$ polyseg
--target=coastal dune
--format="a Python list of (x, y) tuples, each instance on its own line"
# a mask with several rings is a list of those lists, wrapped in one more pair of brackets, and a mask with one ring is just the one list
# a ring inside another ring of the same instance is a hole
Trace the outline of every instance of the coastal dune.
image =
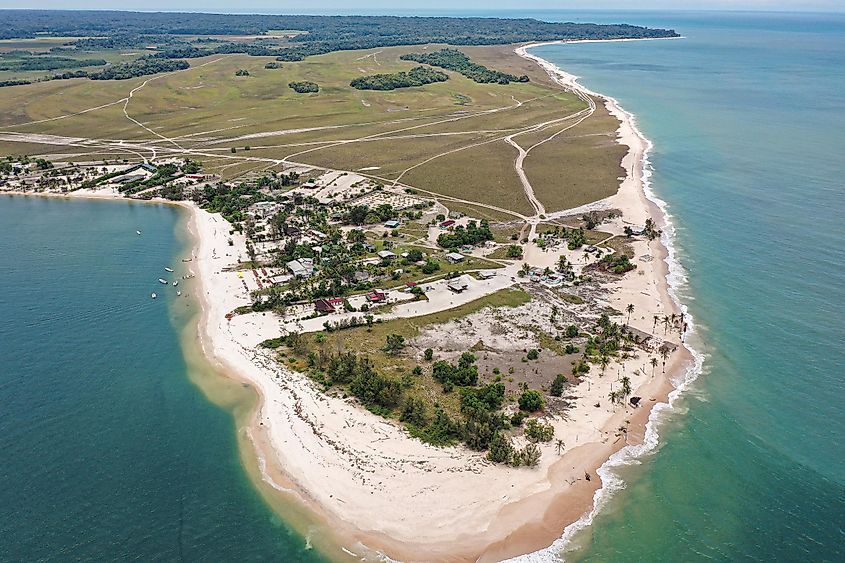
[[(495, 561), (547, 548), (572, 525), (591, 513), (602, 482), (597, 471), (616, 451), (645, 441), (652, 406), (666, 402), (675, 385), (697, 361), (674, 335), (678, 348), (662, 370), (646, 369), (644, 356), (626, 362), (625, 373), (631, 374), (633, 394), (644, 398), (640, 407), (612, 406), (607, 402), (608, 382), (596, 377), (578, 385), (573, 393), (577, 396), (566, 420), (554, 419), (555, 435), (567, 445), (559, 456), (552, 444), (544, 444), (541, 464), (535, 468), (513, 468), (488, 462), (483, 455), (461, 447), (437, 449), (409, 437), (402, 429), (346, 400), (324, 396), (306, 376), (284, 367), (256, 344), (280, 334), (280, 321), (271, 314), (254, 314), (225, 318), (229, 312), (250, 302), (248, 293), (232, 269), (244, 254), (245, 241), (220, 217), (186, 203), (192, 214), (190, 230), (198, 242), (194, 259), (202, 289), (198, 292), (203, 307), (200, 335), (203, 350), (225, 375), (250, 383), (258, 392), (261, 400), (246, 431), (260, 459), (262, 479), (291, 501), (305, 506), (323, 524), (318, 532), (330, 537), (327, 549), (334, 558), (381, 554), (397, 560)], [(644, 163), (649, 144), (636, 129), (631, 117), (613, 101), (581, 88), (573, 77), (520, 47), (516, 53), (539, 63), (560, 86), (603, 100), (610, 112), (620, 120), (618, 141), (629, 148), (622, 164), (627, 173), (617, 194), (589, 207), (621, 209), (627, 222), (641, 224), (650, 216), (660, 227), (667, 228), (666, 216), (647, 196), (644, 184)], [(668, 285), (668, 251), (660, 240), (636, 242), (637, 272), (614, 284), (608, 304), (621, 311), (630, 302), (638, 312), (629, 323), (644, 332), (652, 329), (652, 316), (683, 313)]]

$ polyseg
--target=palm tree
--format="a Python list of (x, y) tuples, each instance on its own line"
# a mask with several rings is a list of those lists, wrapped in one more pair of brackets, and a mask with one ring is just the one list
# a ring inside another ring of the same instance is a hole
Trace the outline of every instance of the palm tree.
[(669, 350), (665, 347), (660, 350), (661, 357), (662, 355), (663, 365), (663, 373), (665, 373), (665, 368), (667, 359), (669, 355)]
[(664, 331), (664, 335), (667, 333), (670, 319), (668, 315), (663, 317)]
[(609, 364), (609, 361), (607, 356), (606, 355), (602, 355), (600, 359), (600, 363), (602, 370), (602, 375), (604, 375), (606, 369)]
[(557, 439), (556, 442), (556, 446), (558, 455), (560, 455), (562, 450), (565, 446), (564, 441), (561, 439)]
[(636, 307), (632, 304), (628, 304), (626, 308), (628, 315), (627, 324), (631, 323), (630, 322), (630, 317), (633, 312), (634, 312), (635, 308)]
[(654, 370), (655, 370), (658, 363), (658, 361), (656, 357), (652, 357), (650, 362), (653, 369), (653, 377), (654, 375)]
[(652, 332), (654, 332), (656, 328), (657, 323), (659, 319), (659, 315), (653, 315), (653, 327)]

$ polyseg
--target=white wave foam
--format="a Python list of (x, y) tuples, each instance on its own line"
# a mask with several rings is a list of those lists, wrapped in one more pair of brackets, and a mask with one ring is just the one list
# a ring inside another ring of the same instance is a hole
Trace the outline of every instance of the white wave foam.
[(565, 72), (556, 65), (535, 55), (527, 53), (527, 48), (563, 42), (550, 42), (533, 44), (517, 49), (518, 54), (533, 60), (546, 70), (557, 74), (560, 83), (606, 99), (623, 114), (634, 132), (645, 144), (642, 159), (642, 184), (646, 198), (660, 209), (665, 221), (661, 241), (667, 251), (667, 282), (669, 295), (683, 313), (689, 327), (685, 344), (694, 359), (679, 381), (673, 381), (675, 388), (669, 393), (667, 402), (657, 404), (651, 409), (642, 444), (626, 446), (611, 456), (597, 471), (602, 481), (602, 487), (595, 492), (592, 509), (565, 529), (562, 536), (547, 548), (508, 560), (521, 563), (535, 563), (560, 560), (578, 532), (591, 525), (595, 517), (615, 493), (625, 488), (625, 482), (614, 469), (639, 464), (642, 457), (655, 451), (660, 443), (659, 427), (676, 408), (676, 403), (690, 385), (702, 372), (705, 355), (689, 343), (697, 338), (697, 326), (693, 317), (681, 299), (681, 295), (687, 287), (688, 277), (678, 258), (675, 243), (676, 232), (667, 203), (654, 193), (650, 180), (653, 170), (649, 156), (654, 144), (637, 128), (635, 116), (623, 109), (616, 99), (591, 91), (577, 82), (578, 77)]

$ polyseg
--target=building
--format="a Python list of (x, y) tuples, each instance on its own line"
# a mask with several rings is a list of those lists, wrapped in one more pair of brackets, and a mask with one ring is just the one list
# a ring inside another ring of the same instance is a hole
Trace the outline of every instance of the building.
[(439, 224), (440, 228), (445, 229), (449, 228), (455, 224), (454, 220), (449, 219), (444, 221)]
[(310, 258), (301, 258), (301, 259), (289, 261), (286, 265), (287, 267), (296, 278), (307, 278), (314, 274), (314, 269), (313, 260)]
[(332, 313), (336, 312), (337, 308), (342, 306), (344, 302), (344, 298), (322, 298), (314, 301), (314, 305), (316, 310), (321, 313)]
[(281, 207), (281, 205), (275, 202), (266, 201), (253, 204), (251, 211), (256, 218), (266, 218), (275, 214)]
[(384, 223), (384, 227), (390, 229), (395, 229), (399, 227), (401, 223), (397, 220), (389, 220)]
[(377, 303), (386, 302), (387, 298), (386, 294), (383, 290), (375, 289), (365, 296), (367, 301), (371, 303)]
[(448, 289), (456, 293), (460, 293), (468, 288), (468, 282), (462, 275), (461, 277), (450, 280), (447, 285)]
[(450, 211), (448, 215), (450, 219), (459, 219), (464, 218), (465, 214), (459, 211)]
[(388, 261), (394, 260), (397, 256), (396, 254), (391, 251), (387, 250), (382, 250), (377, 253), (377, 255), (380, 259)]
[(364, 242), (363, 247), (367, 252), (375, 252), (376, 248), (373, 244), (369, 243), (365, 243)]
[(464, 260), (464, 256), (456, 252), (451, 252), (444, 255), (447, 261), (453, 264), (461, 262)]
[(369, 272), (365, 271), (356, 271), (353, 275), (353, 281), (356, 283), (364, 283), (370, 280), (370, 276)]
[(270, 277), (269, 280), (273, 285), (281, 285), (286, 283), (293, 279), (293, 276), (285, 274), (281, 274)]
[(481, 279), (483, 280), (490, 279), (496, 276), (496, 271), (494, 270), (481, 270), (477, 272), (477, 276)]

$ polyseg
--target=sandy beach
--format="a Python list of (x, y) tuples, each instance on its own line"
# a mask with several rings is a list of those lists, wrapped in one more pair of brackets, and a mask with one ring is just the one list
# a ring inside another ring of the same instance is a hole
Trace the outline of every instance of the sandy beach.
[[(186, 204), (192, 214), (190, 229), (197, 242), (193, 263), (202, 285), (201, 344), (208, 358), (229, 376), (249, 382), (262, 396), (248, 431), (259, 457), (264, 480), (294, 502), (303, 504), (324, 522), (332, 537), (328, 555), (336, 557), (382, 553), (396, 560), (501, 560), (545, 548), (560, 538), (566, 528), (590, 514), (601, 480), (596, 472), (616, 451), (644, 442), (651, 407), (664, 402), (692, 364), (692, 355), (683, 346), (671, 356), (664, 370), (647, 367), (648, 356), (641, 354), (617, 368), (631, 378), (634, 394), (643, 398), (640, 408), (610, 405), (607, 396), (615, 378), (590, 374), (573, 392), (577, 397), (566, 419), (551, 419), (558, 437), (567, 445), (560, 456), (551, 443), (542, 446), (543, 456), (538, 468), (513, 468), (489, 463), (481, 454), (459, 447), (445, 449), (429, 446), (409, 437), (401, 428), (362, 409), (347, 400), (327, 397), (304, 375), (285, 368), (256, 344), (280, 334), (282, 321), (270, 313), (242, 315), (226, 320), (226, 313), (250, 302), (247, 288), (231, 268), (245, 256), (245, 241), (220, 217)], [(609, 304), (621, 312), (629, 302), (636, 306), (630, 325), (646, 332), (652, 331), (653, 315), (681, 314), (667, 284), (667, 251), (659, 239), (635, 242), (637, 270), (614, 285)], [(649, 216), (662, 228), (667, 225), (661, 210), (646, 197), (643, 184), (644, 156), (649, 146), (629, 117), (614, 101), (602, 98), (611, 112), (620, 119), (619, 142), (630, 148), (623, 162), (627, 175), (618, 193), (594, 206), (623, 210), (626, 223), (641, 223)], [(516, 53), (536, 61), (563, 87), (578, 89), (573, 77), (519, 49)], [(627, 434), (617, 431), (627, 422)]]

